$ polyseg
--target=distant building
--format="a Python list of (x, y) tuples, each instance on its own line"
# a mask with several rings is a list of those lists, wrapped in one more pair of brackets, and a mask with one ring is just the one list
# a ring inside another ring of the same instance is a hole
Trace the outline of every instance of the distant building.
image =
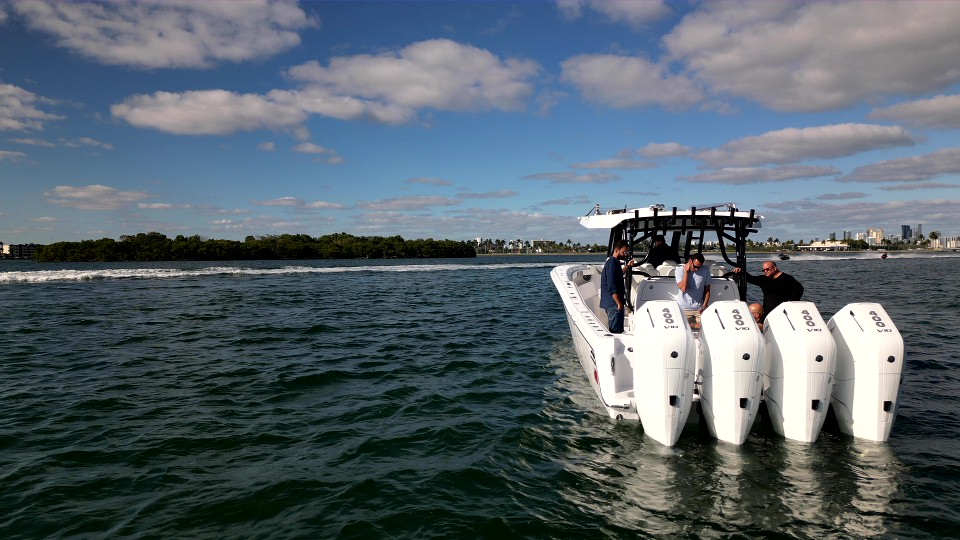
[(901, 224), (901, 236), (904, 241), (910, 241), (913, 237), (913, 231), (909, 225)]
[(0, 247), (4, 258), (27, 259), (32, 259), (36, 249), (41, 245), (30, 243), (32, 244), (4, 244), (0, 243)]
[(839, 242), (834, 239), (829, 241), (815, 241), (806, 245), (798, 246), (799, 249), (809, 251), (844, 251), (850, 248), (846, 243)]

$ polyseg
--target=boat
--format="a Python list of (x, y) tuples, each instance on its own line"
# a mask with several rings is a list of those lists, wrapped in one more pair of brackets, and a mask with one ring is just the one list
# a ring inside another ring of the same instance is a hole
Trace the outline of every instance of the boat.
[[(870, 441), (887, 442), (897, 413), (905, 358), (903, 338), (880, 303), (850, 302), (825, 322), (815, 304), (807, 301), (785, 302), (766, 317), (761, 331), (748, 309), (746, 276), (732, 268), (746, 268), (746, 239), (761, 227), (763, 218), (753, 210), (739, 210), (733, 202), (680, 209), (659, 204), (641, 208), (600, 211), (599, 205), (578, 220), (584, 228), (609, 231), (608, 256), (617, 240), (628, 240), (634, 265), (624, 272), (627, 304), (623, 334), (608, 332), (606, 312), (598, 306), (603, 263), (564, 264), (551, 269), (551, 278), (562, 300), (578, 360), (603, 409), (613, 420), (639, 422), (645, 437), (673, 447), (689, 424), (705, 425), (710, 435), (724, 442), (742, 446), (754, 426), (762, 403), (775, 432), (787, 439), (815, 443), (831, 407), (841, 433)], [(676, 264), (667, 262), (654, 269), (641, 252), (653, 235), (664, 235), (683, 261), (712, 244), (720, 251), (705, 260), (711, 271), (711, 299), (698, 324), (692, 324), (677, 301)]]
[(780, 260), (789, 260), (790, 258), (790, 256), (788, 254), (784, 253), (780, 253), (778, 256)]
[(886, 259), (888, 256), (888, 254), (887, 253), (883, 253), (880, 258), (882, 259)]

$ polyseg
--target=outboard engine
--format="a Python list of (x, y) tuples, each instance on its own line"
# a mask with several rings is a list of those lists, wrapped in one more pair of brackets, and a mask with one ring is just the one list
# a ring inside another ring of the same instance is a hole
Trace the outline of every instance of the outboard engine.
[(841, 432), (859, 438), (881, 442), (888, 440), (898, 408), (904, 361), (904, 342), (899, 332), (881, 305), (876, 303), (852, 303), (839, 310), (829, 321), (828, 327), (837, 345), (837, 360), (836, 377), (832, 397), (832, 404)]
[(718, 301), (710, 304), (702, 314), (700, 337), (703, 353), (702, 381), (700, 393), (700, 403), (703, 416), (710, 433), (720, 440), (739, 445), (746, 441), (758, 411), (763, 383), (762, 378), (764, 344), (763, 337), (752, 316), (746, 303), (739, 301)]
[(803, 442), (815, 442), (827, 415), (836, 369), (836, 345), (820, 314), (812, 302), (797, 301), (782, 303), (765, 318), (764, 336), (770, 359), (765, 384), (765, 393), (768, 411), (775, 431), (787, 438)]
[(665, 445), (672, 446), (676, 443), (692, 408), (696, 347), (694, 338), (685, 316), (678, 303), (670, 300), (650, 300), (639, 306), (633, 316), (634, 326), (631, 357), (634, 379), (634, 392), (637, 409), (645, 434)]

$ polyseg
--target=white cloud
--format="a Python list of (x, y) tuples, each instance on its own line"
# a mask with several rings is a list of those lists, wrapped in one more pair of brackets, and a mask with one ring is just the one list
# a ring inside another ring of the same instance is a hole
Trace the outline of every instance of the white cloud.
[(308, 209), (312, 210), (321, 209), (342, 209), (347, 208), (341, 204), (318, 200), (311, 202), (307, 202), (295, 197), (286, 196), (275, 199), (260, 201), (252, 201), (253, 204), (261, 206), (270, 206), (289, 207), (299, 209)]
[(85, 186), (58, 186), (51, 190), (43, 193), (48, 202), (61, 206), (86, 210), (118, 210), (151, 196), (147, 192), (127, 191), (120, 191), (114, 188), (102, 185), (89, 185)]
[(258, 150), (267, 152), (271, 152), (275, 150), (276, 146), (274, 142), (266, 141), (261, 143), (257, 146)]
[(908, 184), (901, 184), (889, 186), (881, 186), (879, 189), (886, 191), (902, 191), (911, 190), (934, 189), (956, 189), (960, 188), (960, 184), (948, 184), (936, 182), (922, 182), (924, 183)]
[(60, 120), (64, 117), (41, 111), (36, 106), (40, 104), (51, 104), (55, 101), (39, 96), (15, 85), (0, 83), (0, 131), (5, 131), (43, 130), (45, 121)]
[(430, 185), (443, 186), (451, 186), (454, 184), (447, 180), (442, 179), (438, 178), (424, 177), (415, 177), (404, 180), (405, 183), (409, 183)]
[(525, 176), (522, 178), (533, 180), (547, 180), (552, 183), (567, 184), (599, 184), (621, 180), (618, 175), (611, 173), (587, 173), (583, 174), (572, 172), (557, 172), (555, 173), (539, 173)]
[(844, 192), (842, 193), (830, 193), (822, 194), (816, 197), (819, 200), (842, 200), (849, 199), (862, 198), (867, 197), (867, 194), (862, 192)]
[(335, 151), (312, 143), (301, 143), (294, 147), (294, 151), (302, 153), (315, 154), (335, 154)]
[(690, 155), (691, 149), (688, 147), (675, 142), (668, 143), (649, 143), (638, 151), (640, 155), (649, 158), (678, 157)]
[[(534, 88), (531, 80), (541, 69), (533, 62), (516, 59), (501, 61), (488, 51), (446, 40), (432, 40), (412, 44), (395, 54), (367, 55), (333, 58), (326, 69), (314, 61), (292, 68), (287, 74), (305, 86), (297, 90), (273, 90), (265, 94), (240, 94), (219, 89), (189, 91), (180, 93), (158, 92), (151, 95), (134, 95), (111, 107), (111, 114), (133, 125), (178, 134), (211, 135), (265, 129), (293, 131), (300, 138), (306, 137), (301, 125), (311, 113), (343, 120), (369, 119), (386, 124), (401, 124), (413, 120), (421, 108), (458, 111), (495, 109), (511, 111), (522, 110)], [(333, 163), (343, 162), (342, 158), (334, 157), (326, 161)]]
[(65, 146), (73, 148), (88, 146), (96, 147), (111, 150), (115, 147), (111, 144), (102, 142), (89, 137), (82, 137), (75, 140), (60, 139), (61, 143)]
[(305, 96), (313, 92), (322, 108), (324, 100), (331, 101), (333, 106), (342, 107), (344, 99), (356, 106), (365, 102), (369, 113), (382, 121), (393, 117), (395, 122), (412, 116), (413, 111), (424, 108), (452, 111), (479, 110), (497, 110), (516, 111), (525, 109), (525, 100), (534, 92), (531, 80), (541, 69), (534, 61), (509, 58), (503, 61), (488, 51), (445, 39), (435, 39), (412, 44), (394, 53), (333, 58), (325, 68), (315, 60), (292, 68), (287, 72), (291, 78), (306, 85)]
[(176, 205), (169, 203), (140, 203), (136, 206), (141, 209), (162, 210), (183, 209), (187, 209), (191, 208), (191, 205), (185, 204)]
[(56, 146), (55, 144), (45, 140), (32, 138), (16, 138), (11, 140), (16, 143), (34, 146), (51, 148)]
[(369, 201), (358, 203), (358, 207), (365, 210), (382, 211), (413, 211), (442, 206), (453, 206), (463, 203), (460, 199), (435, 196), (408, 196), (410, 197), (390, 198), (373, 201)]
[(136, 95), (110, 107), (113, 115), (135, 126), (152, 128), (162, 131), (176, 134), (197, 135), (227, 134), (242, 130), (271, 129), (286, 129), (295, 127), (307, 118), (306, 112), (295, 106), (272, 99), (272, 95), (239, 94), (222, 90), (208, 90), (179, 93), (157, 92), (152, 95)]
[(765, 183), (824, 177), (828, 176), (839, 175), (840, 171), (833, 167), (817, 166), (796, 166), (788, 166), (767, 168), (753, 167), (737, 167), (725, 168), (697, 175), (680, 178), (689, 182), (700, 183), (710, 183), (739, 185), (753, 183)]
[(960, 128), (960, 94), (942, 95), (931, 98), (896, 105), (888, 107), (875, 109), (870, 113), (869, 117), (875, 119), (885, 119), (914, 125), (953, 129)]
[(518, 193), (515, 191), (507, 189), (497, 190), (497, 191), (478, 193), (474, 193), (470, 192), (462, 193), (458, 196), (464, 199), (490, 199), (507, 198), (516, 196)]
[(639, 27), (668, 15), (671, 11), (664, 1), (660, 0), (558, 0), (557, 5), (562, 15), (569, 20), (574, 20), (581, 17), (584, 8), (589, 8), (603, 15), (614, 22), (622, 22), (634, 27)]
[(960, 200), (904, 200), (888, 202), (872, 202), (862, 201), (843, 203), (828, 203), (805, 199), (800, 200), (771, 202), (763, 205), (777, 212), (760, 212), (770, 216), (763, 226), (775, 227), (779, 230), (790, 230), (792, 239), (822, 237), (831, 231), (854, 230), (864, 230), (868, 227), (879, 227), (891, 223), (915, 223), (922, 220), (925, 228), (942, 228), (944, 224), (952, 224), (956, 222), (956, 209), (960, 204)]
[(840, 124), (805, 128), (789, 128), (735, 140), (725, 144), (721, 148), (696, 154), (696, 158), (713, 167), (746, 167), (767, 164), (788, 164), (810, 159), (827, 159), (847, 156), (866, 151), (915, 144), (916, 140), (910, 132), (898, 126), (885, 126), (866, 124)]
[(821, 111), (851, 106), (861, 100), (877, 96), (919, 94), (942, 89), (960, 80), (957, 60), (960, 56), (960, 44), (956, 30), (960, 23), (960, 2), (931, 0), (922, 2), (905, 1), (861, 2), (707, 2), (685, 17), (663, 41), (672, 58), (683, 63), (688, 71), (714, 91), (749, 98), (778, 111)]
[(920, 182), (947, 175), (960, 174), (960, 148), (947, 148), (928, 154), (888, 160), (856, 168), (850, 174), (837, 179), (842, 182), (864, 182), (871, 183), (894, 182)]
[(658, 165), (656, 163), (637, 160), (637, 152), (628, 149), (618, 152), (614, 157), (591, 162), (570, 164), (571, 168), (576, 169), (620, 169), (624, 170), (653, 168)]
[(672, 75), (666, 66), (653, 63), (643, 58), (613, 55), (578, 55), (561, 62), (562, 71), (561, 80), (576, 87), (586, 99), (615, 108), (635, 108), (657, 105), (670, 109), (680, 109), (687, 108), (704, 100), (704, 94), (695, 82), (683, 75)]
[(159, 68), (205, 68), (222, 61), (239, 62), (271, 56), (300, 44), (299, 30), (318, 26), (318, 22), (310, 18), (294, 3), (286, 1), (248, 0), (242, 2), (219, 0), (205, 0), (201, 2), (144, 1), (134, 2), (65, 2), (50, 1), (12, 2), (12, 7), (32, 28), (52, 35), (60, 46), (102, 63), (148, 69)]
[(14, 161), (18, 160), (27, 156), (25, 153), (16, 151), (10, 151), (0, 150), (0, 161), (8, 160), (9, 161)]

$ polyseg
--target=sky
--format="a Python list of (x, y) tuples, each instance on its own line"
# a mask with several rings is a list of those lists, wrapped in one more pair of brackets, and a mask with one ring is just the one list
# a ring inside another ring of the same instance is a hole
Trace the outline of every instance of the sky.
[(443, 239), (541, 239), (606, 244), (607, 234), (581, 227), (576, 219), (599, 204), (602, 210), (663, 204), (668, 208), (731, 202), (765, 216), (759, 237), (808, 241), (879, 227), (895, 235), (903, 224), (960, 236), (960, 5), (958, 1), (784, 2), (681, 2), (564, 0), (549, 2), (289, 2), (243, 1), (81, 2), (0, 0), (0, 243), (38, 243), (113, 238), (147, 232), (225, 240), (283, 234), (382, 236)]

